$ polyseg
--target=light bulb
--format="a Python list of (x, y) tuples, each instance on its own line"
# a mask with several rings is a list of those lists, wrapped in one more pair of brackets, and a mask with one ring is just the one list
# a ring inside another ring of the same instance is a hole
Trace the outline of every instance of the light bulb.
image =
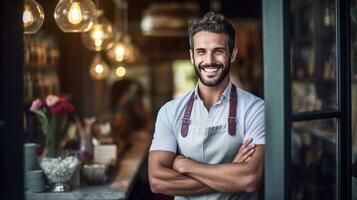
[(87, 32), (86, 33), (82, 33), (82, 41), (85, 46), (90, 50), (98, 51), (102, 50), (106, 50), (112, 47), (113, 45), (113, 32), (111, 23), (104, 17), (103, 12), (102, 10), (97, 10), (97, 17), (94, 24), (91, 29)]
[(91, 31), (91, 39), (96, 40), (102, 40), (104, 35), (104, 34), (103, 30), (102, 30), (100, 25), (95, 24), (93, 27), (93, 31)]
[(25, 5), (22, 19), (24, 24), (24, 27), (28, 27), (33, 24), (34, 20), (33, 15), (28, 5)]
[(94, 43), (97, 48), (100, 48), (102, 46), (103, 42), (103, 40), (95, 40)]
[(56, 22), (60, 29), (64, 32), (86, 32), (92, 28), (96, 14), (95, 6), (91, 0), (59, 0), (58, 4), (57, 4), (55, 9), (54, 16)]
[(36, 1), (32, 0), (25, 0), (24, 3), (24, 8), (22, 18), (24, 30), (25, 35), (26, 34), (33, 34), (37, 32), (41, 27), (43, 25), (44, 19), (44, 13), (42, 7)]
[(115, 46), (115, 50), (113, 51), (115, 51), (115, 55), (118, 57), (121, 57), (125, 55), (125, 49), (123, 45), (123, 44), (120, 43)]
[(82, 20), (83, 16), (82, 17), (82, 12), (78, 2), (73, 2), (70, 8), (68, 16), (68, 21), (73, 24), (75, 25), (79, 24)]
[(120, 77), (120, 78), (125, 76), (126, 72), (126, 71), (125, 67), (121, 66), (118, 66), (115, 71), (116, 76)]
[(103, 65), (99, 64), (98, 63), (95, 67), (95, 71), (98, 75), (99, 74), (103, 73), (104, 69), (103, 70)]
[(99, 54), (95, 56), (90, 66), (90, 74), (92, 78), (92, 79), (97, 80), (102, 80), (108, 77), (110, 71), (108, 66), (105, 62), (100, 55), (101, 54)]

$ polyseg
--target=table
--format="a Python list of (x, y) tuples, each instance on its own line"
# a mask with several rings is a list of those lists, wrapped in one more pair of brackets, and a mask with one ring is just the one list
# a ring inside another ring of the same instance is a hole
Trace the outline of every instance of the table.
[(119, 160), (119, 162), (116, 175), (113, 179), (113, 181), (107, 184), (96, 186), (83, 186), (75, 188), (68, 192), (57, 193), (49, 192), (37, 193), (33, 193), (27, 190), (25, 194), (27, 200), (118, 200), (127, 199), (130, 193), (141, 165), (147, 154), (148, 149), (151, 142), (151, 137), (146, 134), (139, 133), (137, 134), (133, 134), (132, 140), (132, 144), (123, 154)]

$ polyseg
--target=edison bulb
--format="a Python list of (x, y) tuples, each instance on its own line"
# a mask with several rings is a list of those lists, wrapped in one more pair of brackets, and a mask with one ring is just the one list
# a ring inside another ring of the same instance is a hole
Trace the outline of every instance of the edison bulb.
[(98, 51), (102, 50), (106, 50), (112, 47), (113, 45), (113, 31), (111, 23), (105, 18), (102, 10), (97, 10), (97, 17), (93, 26), (88, 32), (82, 34), (82, 41), (85, 46), (90, 50)]
[(104, 70), (103, 65), (99, 64), (98, 63), (95, 67), (95, 71), (98, 75), (99, 74), (103, 73)]
[(102, 80), (107, 78), (109, 74), (109, 70), (110, 71), (108, 66), (105, 62), (100, 55), (101, 54), (99, 54), (95, 56), (90, 66), (90, 74), (92, 79), (97, 80)]
[(28, 5), (25, 5), (24, 12), (23, 11), (23, 16), (22, 20), (23, 18), (24, 27), (28, 27), (32, 25), (34, 21), (34, 18), (32, 13), (31, 10), (30, 10)]
[(126, 49), (125, 44), (119, 41), (117, 41), (111, 49), (107, 51), (107, 55), (110, 60), (115, 63), (121, 62), (124, 61), (126, 54)]
[(33, 34), (37, 32), (41, 27), (43, 25), (44, 19), (44, 13), (42, 8), (40, 5), (40, 4), (33, 0), (25, 0), (24, 3), (24, 8), (22, 18), (24, 30), (25, 35), (26, 34)]
[(115, 71), (116, 76), (120, 77), (121, 78), (125, 76), (126, 72), (126, 71), (125, 67), (121, 66), (118, 66)]
[(55, 20), (60, 29), (64, 32), (87, 32), (93, 26), (96, 15), (96, 11), (94, 3), (90, 0), (60, 0), (56, 6), (55, 10), (54, 15)]
[(68, 21), (73, 24), (75, 25), (79, 24), (82, 20), (83, 16), (82, 17), (82, 12), (81, 10), (78, 2), (75, 2), (71, 5), (68, 16)]

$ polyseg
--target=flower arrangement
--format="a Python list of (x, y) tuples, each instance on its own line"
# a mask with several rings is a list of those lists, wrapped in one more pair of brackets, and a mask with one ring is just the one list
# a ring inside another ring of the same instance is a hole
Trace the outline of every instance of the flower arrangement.
[(33, 101), (30, 110), (31, 112), (35, 113), (41, 125), (42, 130), (45, 136), (45, 145), (47, 149), (48, 153), (55, 153), (58, 147), (58, 143), (59, 133), (63, 133), (66, 125), (68, 114), (74, 112), (74, 107), (66, 98), (53, 95), (49, 95), (44, 99), (37, 99)]

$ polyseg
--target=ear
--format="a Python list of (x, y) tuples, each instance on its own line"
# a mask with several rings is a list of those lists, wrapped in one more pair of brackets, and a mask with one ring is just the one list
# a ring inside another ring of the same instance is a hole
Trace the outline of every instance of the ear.
[(190, 54), (190, 59), (192, 64), (194, 64), (194, 58), (192, 49), (189, 50)]
[(234, 46), (231, 56), (231, 60), (230, 61), (231, 63), (235, 62), (236, 59), (238, 55), (238, 49), (235, 47)]

